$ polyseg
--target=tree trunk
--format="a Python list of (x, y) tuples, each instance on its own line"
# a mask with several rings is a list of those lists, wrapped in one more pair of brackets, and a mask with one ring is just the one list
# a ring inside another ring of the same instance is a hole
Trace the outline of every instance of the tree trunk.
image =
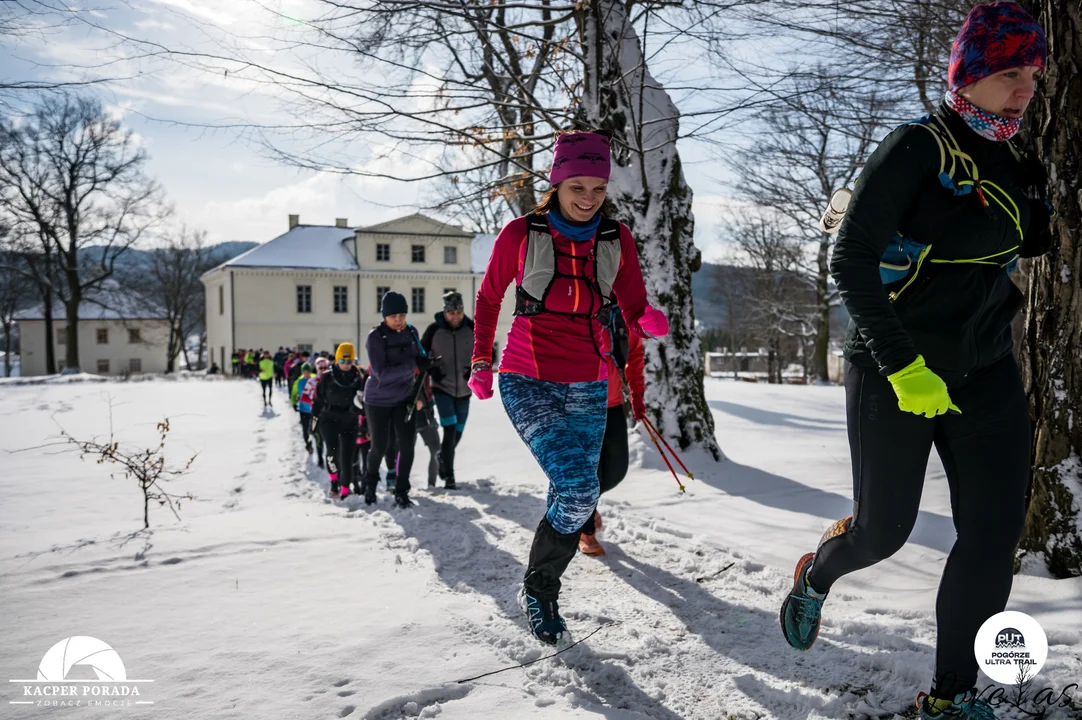
[(55, 346), (55, 333), (53, 323), (53, 292), (47, 287), (43, 287), (43, 293), (44, 323), (46, 336), (45, 340), (46, 360), (46, 374), (52, 375), (57, 373)]
[(614, 132), (613, 163), (608, 192), (618, 218), (628, 226), (636, 240), (650, 302), (667, 315), (671, 327), (667, 337), (646, 343), (647, 405), (660, 430), (677, 441), (682, 449), (697, 444), (719, 460), (723, 457), (714, 436), (714, 424), (704, 393), (704, 360), (695, 326), (690, 275), (701, 267), (701, 253), (693, 244), (692, 193), (684, 179), (676, 146), (680, 115), (667, 93), (648, 72), (636, 31), (629, 22), (625, 5), (614, 0), (591, 0), (578, 18), (585, 59), (582, 116), (588, 124)]
[(198, 350), (197, 365), (197, 370), (205, 369), (211, 363), (207, 363), (204, 359), (207, 352), (206, 342), (208, 338), (205, 331), (200, 334)]
[(64, 364), (64, 374), (66, 375), (81, 371), (79, 364), (79, 307), (82, 303), (82, 287), (79, 283), (79, 257), (73, 240), (72, 246), (68, 253), (68, 257), (64, 268), (68, 287), (68, 300), (63, 304), (68, 323), (67, 332), (68, 341)]
[(78, 286), (78, 276), (69, 273), (69, 286), (70, 298), (65, 304), (65, 310), (67, 325), (66, 331), (67, 341), (64, 374), (71, 374), (80, 372), (78, 329), (79, 317), (78, 312), (81, 301), (81, 290)]
[(4, 322), (3, 327), (5, 347), (4, 360), (4, 377), (11, 377), (11, 363), (10, 359), (11, 355), (11, 322)]
[(1029, 113), (1029, 129), (1035, 137), (1039, 156), (1050, 172), (1049, 199), (1060, 214), (1053, 226), (1052, 250), (1033, 261), (1029, 268), (1022, 368), (1034, 426), (1033, 469), (1025, 528), (1019, 551), (1039, 556), (1056, 577), (1082, 576), (1082, 412), (1082, 284), (1082, 182), (1082, 10), (1076, 0), (1022, 0), (1048, 33), (1050, 55), (1048, 68)]
[(816, 297), (818, 316), (812, 363), (814, 377), (818, 382), (829, 383), (828, 357), (830, 338), (830, 306), (828, 297), (829, 287), (829, 258), (830, 236), (826, 234), (821, 241), (817, 260)]
[(175, 360), (177, 353), (177, 348), (176, 337), (180, 334), (172, 322), (170, 324), (169, 331), (169, 335), (167, 343), (167, 353), (166, 374), (175, 372)]

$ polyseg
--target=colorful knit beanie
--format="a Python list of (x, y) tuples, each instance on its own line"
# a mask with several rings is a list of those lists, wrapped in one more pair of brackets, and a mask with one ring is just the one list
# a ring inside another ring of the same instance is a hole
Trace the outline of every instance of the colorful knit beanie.
[(970, 11), (953, 43), (948, 74), (949, 90), (956, 91), (984, 78), (1009, 69), (1028, 66), (1046, 67), (1047, 41), (1044, 31), (1034, 18), (1016, 3), (1004, 0), (999, 1), (977, 6)]
[(554, 186), (566, 179), (579, 176), (594, 177), (609, 180), (611, 163), (610, 139), (602, 134), (590, 132), (578, 132), (557, 136), (553, 162), (549, 177), (550, 183)]

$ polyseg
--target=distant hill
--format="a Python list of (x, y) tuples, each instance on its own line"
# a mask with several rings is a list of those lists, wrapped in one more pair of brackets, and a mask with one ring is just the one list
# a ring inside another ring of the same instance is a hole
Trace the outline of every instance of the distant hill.
[[(229, 241), (208, 247), (213, 254), (217, 263), (221, 263), (233, 258), (257, 246), (259, 243), (244, 241)], [(117, 259), (117, 267), (122, 269), (138, 266), (147, 262), (151, 251), (142, 249), (131, 248), (120, 255)], [(85, 262), (100, 262), (106, 252), (105, 248), (97, 246), (92, 246), (80, 250), (80, 256)]]
[[(729, 323), (729, 298), (737, 298), (750, 287), (757, 271), (750, 268), (710, 263), (704, 263), (700, 271), (692, 275), (692, 289), (696, 319), (706, 328), (726, 328)], [(840, 339), (848, 323), (849, 317), (844, 307), (839, 306), (832, 311), (832, 338)]]

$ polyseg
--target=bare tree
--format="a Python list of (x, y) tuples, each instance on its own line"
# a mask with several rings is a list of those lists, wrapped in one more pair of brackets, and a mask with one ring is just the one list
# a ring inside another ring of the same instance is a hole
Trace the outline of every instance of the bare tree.
[(21, 261), (16, 257), (10, 257), (10, 252), (1, 252), (4, 257), (0, 257), (0, 324), (3, 330), (4, 340), (4, 377), (10, 377), (12, 369), (11, 357), (14, 348), (13, 333), (16, 312), (26, 308), (32, 301), (34, 296), (33, 287), (26, 275), (17, 269)]
[(755, 337), (766, 344), (768, 355), (768, 381), (780, 384), (783, 366), (790, 355), (786, 352), (794, 345), (802, 351), (801, 356), (806, 358), (805, 348), (816, 334), (814, 306), (814, 295), (800, 271), (804, 259), (801, 237), (786, 232), (784, 223), (772, 208), (749, 208), (738, 218), (728, 224), (726, 234), (737, 264), (750, 270), (740, 288), (735, 290), (745, 311), (744, 323), (754, 329)]
[(451, 216), (454, 223), (469, 231), (494, 235), (516, 214), (508, 191), (499, 185), (499, 167), (491, 166), (463, 175), (443, 179), (429, 198), (430, 208), (438, 213)]
[(1082, 12), (1077, 3), (1066, 0), (1029, 0), (1025, 3), (1049, 34), (1050, 61), (1027, 119), (1028, 130), (1035, 136), (1038, 155), (1049, 170), (1048, 196), (1060, 215), (1054, 223), (1052, 252), (1031, 261), (1021, 362), (1034, 425), (1033, 466), (1029, 504), (1021, 551), (1038, 555), (1058, 578), (1082, 576), (1082, 542), (1079, 510), (1082, 506), (1082, 362), (1079, 352), (1082, 341), (1082, 171)]
[[(974, 0), (771, 0), (742, 14), (745, 22), (774, 37), (781, 33), (800, 42), (801, 53), (808, 63), (802, 74), (810, 80), (837, 79), (849, 84), (875, 88), (880, 98), (898, 111), (932, 113), (946, 90), (946, 70), (953, 40), (967, 13), (978, 2)], [(747, 68), (761, 74), (770, 74), (765, 67)], [(897, 125), (907, 117), (899, 114), (892, 118)], [(828, 75), (821, 73), (824, 67), (831, 69)]]
[[(0, 36), (12, 47), (21, 42), (44, 47), (69, 29), (83, 25), (83, 18), (99, 10), (93, 6), (77, 8), (61, 0), (6, 0), (0, 3)], [(0, 106), (21, 104), (28, 97), (33, 98), (47, 92), (69, 92), (74, 89), (107, 84), (131, 78), (115, 72), (115, 67), (109, 60), (84, 66), (68, 63), (63, 66), (62, 77), (44, 77), (32, 79), (9, 77), (0, 73)]]
[[(821, 382), (829, 382), (827, 359), (829, 350), (831, 309), (838, 304), (837, 293), (830, 288), (829, 261), (833, 237), (818, 228), (818, 219), (834, 190), (851, 185), (877, 141), (889, 128), (884, 119), (892, 105), (881, 101), (875, 92), (864, 93), (836, 82), (822, 82), (798, 75), (779, 91), (778, 103), (764, 110), (759, 138), (746, 150), (737, 154), (732, 164), (736, 174), (736, 193), (762, 208), (768, 208), (786, 225), (785, 232), (804, 249), (790, 269), (814, 289), (814, 304), (807, 306), (808, 314), (804, 323), (814, 331), (814, 348), (810, 362), (812, 375)], [(816, 74), (825, 77), (831, 73), (823, 67)]]
[(29, 282), (33, 289), (35, 299), (41, 304), (44, 322), (46, 367), (47, 374), (55, 374), (57, 370), (53, 316), (57, 297), (55, 289), (64, 282), (58, 274), (55, 253), (50, 245), (42, 240), (42, 236), (38, 230), (21, 223), (13, 226), (7, 234), (0, 238), (0, 247), (3, 251), (0, 255), (0, 270)]
[[(65, 372), (79, 370), (78, 322), (80, 305), (86, 295), (113, 275), (116, 261), (165, 215), (160, 188), (142, 172), (147, 156), (132, 134), (107, 115), (95, 99), (67, 97), (44, 99), (31, 115), (17, 122), (13, 117), (0, 118), (0, 211), (17, 225), (35, 230), (41, 255), (55, 260), (55, 275), (40, 273), (39, 278), (64, 305), (67, 327)], [(96, 247), (92, 258), (83, 255), (90, 246)]]
[(192, 367), (188, 354), (187, 341), (201, 326), (204, 320), (205, 293), (200, 280), (200, 276), (216, 264), (216, 257), (206, 243), (206, 233), (183, 227), (162, 234), (162, 245), (150, 250), (145, 265), (139, 264), (126, 271), (122, 283), (167, 321), (168, 330), (166, 373), (175, 372), (176, 357), (183, 355), (186, 367)]

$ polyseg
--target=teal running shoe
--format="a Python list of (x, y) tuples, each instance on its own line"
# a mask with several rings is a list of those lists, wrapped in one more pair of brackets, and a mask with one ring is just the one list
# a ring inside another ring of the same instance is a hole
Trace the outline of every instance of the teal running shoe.
[(786, 640), (792, 647), (803, 651), (811, 648), (819, 635), (821, 610), (827, 595), (816, 592), (807, 584), (806, 575), (815, 558), (814, 552), (801, 557), (795, 568), (793, 588), (783, 603), (780, 614), (780, 623)]

